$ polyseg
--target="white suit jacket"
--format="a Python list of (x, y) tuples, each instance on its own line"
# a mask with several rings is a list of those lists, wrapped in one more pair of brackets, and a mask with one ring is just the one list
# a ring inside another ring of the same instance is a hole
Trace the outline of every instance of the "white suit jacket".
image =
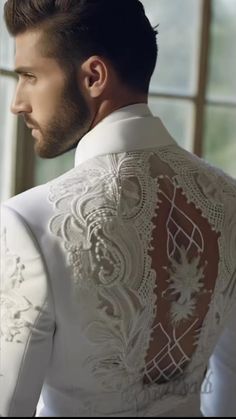
[[(236, 289), (236, 181), (179, 147), (158, 118), (153, 117), (145, 103), (120, 109), (103, 120), (80, 141), (76, 152), (75, 167), (61, 177), (12, 198), (2, 205), (1, 214), (1, 389), (0, 412), (1, 416), (33, 416), (40, 397), (37, 416), (178, 416), (200, 416), (200, 394), (208, 363), (216, 344), (220, 345), (212, 364), (217, 371), (205, 385), (203, 393), (218, 393), (220, 380), (225, 378), (235, 384), (235, 370), (228, 374), (226, 369), (235, 359), (235, 349), (230, 346), (231, 336), (227, 335), (221, 346), (219, 339), (230, 324), (230, 317), (235, 309)], [(232, 401), (234, 413), (236, 404)]]

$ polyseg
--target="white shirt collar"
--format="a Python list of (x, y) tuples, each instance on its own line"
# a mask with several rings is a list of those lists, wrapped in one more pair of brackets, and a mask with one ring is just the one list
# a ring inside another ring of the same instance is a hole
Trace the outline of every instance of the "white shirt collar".
[(154, 148), (175, 142), (166, 129), (159, 118), (153, 116), (147, 104), (143, 103), (124, 107), (117, 110), (110, 114), (99, 123), (81, 139), (77, 147), (75, 155), (75, 167), (87, 160), (100, 155), (138, 150), (144, 150), (148, 148)]

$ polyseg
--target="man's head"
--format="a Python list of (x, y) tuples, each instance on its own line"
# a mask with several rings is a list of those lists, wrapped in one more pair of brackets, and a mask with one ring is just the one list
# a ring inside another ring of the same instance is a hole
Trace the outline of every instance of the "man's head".
[(20, 74), (12, 109), (13, 113), (22, 115), (29, 126), (37, 129), (32, 133), (36, 140), (36, 151), (42, 157), (55, 157), (76, 146), (81, 137), (106, 115), (117, 108), (143, 100), (147, 97), (150, 80), (156, 64), (157, 54), (156, 32), (151, 26), (145, 15), (144, 8), (139, 0), (8, 0), (5, 5), (5, 19), (9, 32), (16, 37), (16, 71)]

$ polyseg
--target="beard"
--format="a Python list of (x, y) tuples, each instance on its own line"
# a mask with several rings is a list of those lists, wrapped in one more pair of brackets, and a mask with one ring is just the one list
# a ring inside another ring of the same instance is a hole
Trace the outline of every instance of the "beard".
[(36, 140), (34, 148), (37, 155), (42, 158), (53, 158), (61, 155), (77, 147), (79, 141), (90, 129), (92, 122), (92, 118), (90, 110), (82, 93), (78, 86), (75, 69), (66, 75), (66, 81), (60, 96), (57, 107), (55, 108), (54, 115), (46, 127), (37, 127), (37, 135), (35, 135), (35, 140)]

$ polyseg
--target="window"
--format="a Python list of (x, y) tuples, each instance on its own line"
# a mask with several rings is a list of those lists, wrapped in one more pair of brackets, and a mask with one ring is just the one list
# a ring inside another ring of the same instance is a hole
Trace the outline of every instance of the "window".
[(211, 33), (211, 52), (209, 64), (209, 73), (208, 84), (206, 93), (204, 137), (203, 148), (203, 156), (212, 163), (222, 168), (236, 178), (236, 142), (235, 138), (236, 132), (236, 57), (235, 51), (236, 33), (236, 0), (215, 0), (213, 3)]
[(148, 15), (153, 25), (159, 24), (159, 57), (157, 67), (151, 85), (149, 103), (153, 113), (161, 117), (169, 130), (182, 146), (204, 157), (207, 161), (220, 167), (236, 178), (236, 144), (235, 140), (236, 124), (236, 57), (234, 53), (236, 38), (236, 0), (142, 0)]
[(60, 175), (73, 168), (74, 165), (75, 151), (73, 150), (59, 157), (48, 160), (46, 160), (36, 156), (35, 159), (34, 182), (35, 185), (39, 185), (45, 183), (50, 180)]
[(151, 82), (149, 104), (154, 114), (160, 116), (169, 129), (171, 133), (179, 142), (183, 146), (189, 150), (193, 150), (194, 122), (196, 110), (194, 104), (194, 99), (197, 95), (198, 87), (199, 64), (200, 54), (200, 38), (202, 18), (202, 0), (177, 0), (173, 1), (159, 0), (142, 0), (148, 15), (153, 26), (159, 24), (158, 29), (159, 33), (158, 37), (159, 53), (157, 66)]
[[(160, 116), (170, 132), (184, 148), (192, 151), (236, 177), (236, 144), (235, 140), (236, 124), (236, 55), (234, 51), (236, 39), (236, 0), (142, 0), (148, 16), (154, 26), (159, 24), (158, 31), (159, 56), (157, 66), (151, 83), (149, 103), (154, 114)], [(15, 85), (13, 74), (13, 43), (9, 38), (3, 25), (0, 25), (2, 45), (0, 56), (1, 77), (0, 116), (0, 151), (1, 177), (0, 183), (1, 197), (6, 197), (29, 187), (46, 182), (73, 167), (74, 151), (52, 160), (43, 160), (34, 156), (32, 141), (28, 141), (29, 132), (24, 128), (16, 126), (16, 118), (10, 116), (9, 106)], [(29, 168), (29, 160), (32, 166)]]
[[(12, 75), (10, 70), (13, 65), (13, 51), (14, 45), (12, 40), (8, 37), (5, 26), (1, 24), (0, 27), (0, 38), (1, 42), (0, 55), (0, 67), (1, 71), (0, 80), (0, 201), (5, 200), (15, 192), (14, 185), (16, 161), (15, 162), (16, 154), (16, 133), (17, 123), (16, 119), (10, 114), (9, 109), (15, 86), (15, 79)], [(3, 20), (3, 3), (0, 3), (0, 19)]]

